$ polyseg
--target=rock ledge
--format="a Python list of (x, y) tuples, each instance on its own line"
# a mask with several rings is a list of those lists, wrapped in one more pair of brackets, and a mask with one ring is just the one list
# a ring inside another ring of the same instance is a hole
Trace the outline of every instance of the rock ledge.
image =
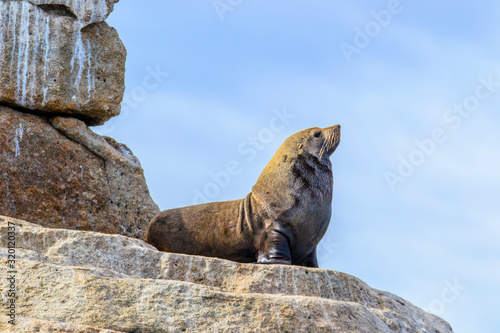
[[(357, 278), (341, 272), (292, 266), (244, 264), (213, 258), (159, 252), (143, 241), (123, 236), (72, 230), (46, 228), (20, 220), (0, 216), (0, 255), (5, 268), (7, 257), (7, 224), (16, 224), (17, 307), (18, 324), (13, 332), (33, 331), (35, 326), (41, 332), (244, 332), (403, 332), (451, 333), (452, 329), (445, 321), (418, 308), (407, 301), (389, 293), (373, 289)], [(7, 317), (0, 317), (0, 330), (10, 329)], [(7, 297), (2, 291), (1, 298), (5, 304)]]

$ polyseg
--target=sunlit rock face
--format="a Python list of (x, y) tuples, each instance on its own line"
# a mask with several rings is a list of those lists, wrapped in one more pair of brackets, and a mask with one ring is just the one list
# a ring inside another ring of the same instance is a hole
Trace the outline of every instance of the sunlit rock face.
[[(46, 326), (56, 333), (63, 323), (79, 332), (83, 324), (91, 332), (100, 332), (105, 329), (123, 332), (161, 333), (166, 332), (359, 332), (453, 333), (451, 327), (443, 320), (422, 310), (398, 296), (372, 288), (356, 277), (336, 271), (296, 266), (245, 264), (214, 258), (160, 252), (143, 241), (122, 236), (71, 230), (49, 229), (22, 221), (0, 216), (0, 264), (5, 266), (8, 253), (6, 237), (8, 225), (15, 225), (19, 244), (16, 250), (20, 259), (16, 261), (19, 280), (19, 321), (25, 327)], [(7, 326), (7, 317), (0, 316), (0, 329)]]
[(0, 105), (0, 215), (6, 215), (38, 223), (48, 227), (97, 231), (105, 233), (116, 233), (138, 238), (144, 238), (148, 222), (160, 210), (151, 198), (142, 169), (137, 159), (127, 147), (109, 138), (100, 136), (91, 131), (81, 120), (67, 117), (59, 117), (47, 118), (16, 111)]
[[(121, 101), (123, 96), (126, 51), (116, 31), (104, 22), (100, 22), (109, 14), (111, 2), (101, 1), (10, 1), (0, 0), (0, 78), (0, 103), (43, 114), (67, 115), (84, 120), (89, 125), (98, 125), (119, 114)], [(68, 7), (60, 5), (35, 5), (31, 2), (48, 3), (68, 3)], [(81, 8), (74, 5), (81, 2)], [(94, 10), (89, 4), (94, 3)]]

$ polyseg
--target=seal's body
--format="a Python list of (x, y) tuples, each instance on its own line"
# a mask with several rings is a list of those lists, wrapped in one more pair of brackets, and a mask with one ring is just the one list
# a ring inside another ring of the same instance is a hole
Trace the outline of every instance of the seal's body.
[(242, 262), (277, 263), (317, 267), (316, 247), (326, 231), (331, 217), (331, 208), (333, 184), (332, 166), (329, 158), (340, 142), (340, 126), (336, 125), (324, 129), (312, 128), (295, 133), (284, 142), (264, 169), (252, 190), (244, 199), (231, 201), (210, 203), (163, 211), (154, 217), (148, 226), (147, 241), (162, 251), (217, 257)]

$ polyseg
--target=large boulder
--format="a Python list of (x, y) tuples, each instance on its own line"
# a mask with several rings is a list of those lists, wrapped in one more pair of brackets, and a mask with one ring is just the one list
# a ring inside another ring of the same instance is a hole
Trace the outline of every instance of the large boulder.
[[(0, 0), (0, 74), (0, 103), (45, 114), (66, 115), (82, 119), (89, 125), (99, 125), (120, 112), (120, 105), (123, 95), (126, 51), (116, 31), (104, 22), (100, 22), (110, 11), (108, 6), (113, 1), (62, 1), (30, 1)], [(103, 9), (89, 15), (94, 2)], [(38, 6), (32, 3), (68, 3), (67, 7), (63, 5), (42, 5)], [(81, 20), (69, 11), (60, 8), (73, 8), (76, 14), (82, 16)]]
[(79, 119), (62, 117), (46, 118), (15, 111), (7, 107), (0, 107), (0, 214), (16, 217), (50, 227), (98, 231), (106, 233), (117, 233), (143, 239), (148, 221), (160, 210), (150, 197), (142, 169), (137, 159), (127, 147), (107, 137), (102, 137), (94, 133)]
[[(416, 307), (409, 302), (389, 293), (373, 289), (357, 278), (341, 272), (295, 266), (244, 264), (213, 258), (159, 252), (143, 241), (122, 236), (72, 230), (51, 229), (6, 217), (0, 217), (0, 245), (7, 246), (8, 225), (15, 227), (16, 283), (17, 292), (16, 313), (22, 322), (47, 322), (53, 325), (88, 325), (97, 329), (110, 329), (121, 332), (334, 332), (364, 332), (451, 333), (452, 329), (445, 321)], [(0, 264), (5, 267), (9, 248), (0, 248)], [(0, 317), (0, 327), (9, 327), (5, 322), (10, 317)], [(2, 289), (0, 298), (5, 304), (10, 300)]]

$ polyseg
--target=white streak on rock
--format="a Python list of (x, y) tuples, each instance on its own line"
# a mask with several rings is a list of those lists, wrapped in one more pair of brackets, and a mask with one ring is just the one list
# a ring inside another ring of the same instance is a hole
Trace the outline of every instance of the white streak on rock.
[(36, 39), (31, 37), (30, 32), (30, 4), (24, 1), (22, 3), (21, 19), (22, 31), (22, 39), (19, 41), (22, 43), (22, 47), (19, 48), (18, 63), (18, 70), (17, 87), (18, 97), (20, 94), (21, 101), (21, 105), (27, 106), (26, 99), (27, 92), (28, 72), (29, 64), (30, 66), (31, 41)]
[(33, 37), (33, 43), (34, 41), (33, 49), (31, 52), (32, 56), (31, 58), (29, 70), (30, 74), (30, 78), (28, 83), (31, 83), (30, 88), (30, 104), (33, 104), (34, 100), (34, 96), (36, 88), (37, 78), (37, 70), (36, 72), (38, 61), (38, 54), (39, 50), (43, 45), (44, 42), (41, 37), (41, 31), (39, 26), (43, 24), (43, 19), (40, 15), (40, 9), (36, 7), (34, 9), (34, 19), (35, 21)]
[(16, 129), (15, 134), (14, 140), (15, 144), (15, 155), (17, 158), (20, 154), (20, 147), (19, 145), (22, 140), (23, 137), (24, 127), (22, 123), (20, 123), (18, 129)]
[(16, 44), (17, 38), (16, 34), (17, 22), (18, 11), (19, 9), (18, 7), (19, 3), (15, 1), (13, 2), (9, 2), (10, 7), (9, 10), (9, 21), (7, 25), (8, 27), (12, 27), (12, 30), (7, 32), (10, 32), (12, 36), (13, 44), (12, 50), (11, 53), (11, 66), (14, 61), (15, 57)]
[(94, 74), (93, 76), (91, 72), (92, 66), (92, 47), (89, 40), (87, 40), (87, 55), (88, 53), (87, 60), (87, 89), (88, 95), (87, 102), (89, 102), (93, 93), (95, 86), (95, 79)]
[[(0, 60), (3, 60), (3, 48), (4, 42), (3, 44), (4, 34), (3, 35), (4, 28), (4, 24), (7, 20), (7, 15), (8, 13), (6, 9), (6, 3), (2, 1), (1, 3), (0, 1), (0, 14), (4, 14), (0, 17)], [(0, 71), (1, 69), (1, 64), (0, 66)]]
[(91, 0), (90, 3), (90, 22), (94, 21), (95, 13), (95, 4), (93, 0)]
[(0, 58), (3, 53), (8, 41), (11, 41), (12, 45), (10, 61), (7, 65), (14, 69), (13, 77), (9, 78), (15, 82), (15, 96), (21, 106), (31, 108), (35, 103), (35, 96), (40, 96), (37, 92), (37, 80), (42, 79), (37, 76), (37, 69), (39, 58), (39, 53), (44, 51), (44, 74), (43, 83), (44, 105), (47, 92), (45, 84), (48, 67), (47, 63), (49, 47), (48, 43), (50, 31), (50, 17), (47, 15), (41, 15), (42, 11), (39, 7), (33, 6), (29, 3), (25, 1), (19, 2), (15, 1), (3, 2), (2, 0), (0, 10), (3, 15), (0, 25)]
[(80, 17), (81, 11), (81, 1), (77, 0), (71, 0), (70, 3), (70, 7), (68, 8), (73, 8), (73, 9), (75, 16)]
[(27, 49), (29, 42), (29, 8), (25, 5), (28, 5), (23, 0), (21, 3), (20, 18), (19, 16), (20, 24), (20, 29), (18, 37), (15, 39), (18, 39), (17, 56), (17, 64), (15, 68), (17, 69), (16, 76), (16, 97), (21, 100), (21, 105), (25, 106), (24, 101), (21, 97), (23, 93), (21, 89), (23, 82), (22, 78), (25, 74), (23, 65), (25, 65), (25, 56), (27, 53)]
[(71, 68), (72, 74), (76, 66), (79, 66), (77, 71), (76, 76), (74, 83), (77, 89), (78, 94), (80, 91), (80, 83), (84, 67), (84, 62), (86, 59), (86, 54), (82, 39), (82, 32), (81, 34), (82, 24), (75, 20), (74, 27), (76, 34), (75, 45), (71, 62)]
[(24, 127), (24, 126), (21, 122), (19, 125), (18, 134), (21, 141), (23, 137)]
[(76, 38), (75, 39), (75, 44), (73, 54), (71, 61), (71, 72), (76, 72), (74, 84), (76, 87), (77, 94), (80, 95), (80, 85), (82, 81), (82, 78), (85, 68), (87, 73), (87, 90), (86, 88), (87, 98), (86, 102), (90, 101), (90, 100), (93, 95), (95, 84), (95, 79), (92, 70), (92, 48), (89, 40), (84, 40), (82, 36), (82, 24), (75, 20), (74, 26)]
[(44, 33), (44, 46), (45, 50), (44, 55), (44, 61), (43, 88), (42, 86), (43, 92), (43, 98), (42, 105), (46, 105), (46, 97), (48, 89), (49, 88), (45, 86), (47, 80), (47, 76), (49, 64), (48, 58), (49, 54), (50, 46), (49, 38), (50, 34), (50, 16), (47, 15), (45, 18)]
[(19, 140), (16, 136), (14, 139), (15, 145), (15, 155), (17, 158), (20, 154)]

